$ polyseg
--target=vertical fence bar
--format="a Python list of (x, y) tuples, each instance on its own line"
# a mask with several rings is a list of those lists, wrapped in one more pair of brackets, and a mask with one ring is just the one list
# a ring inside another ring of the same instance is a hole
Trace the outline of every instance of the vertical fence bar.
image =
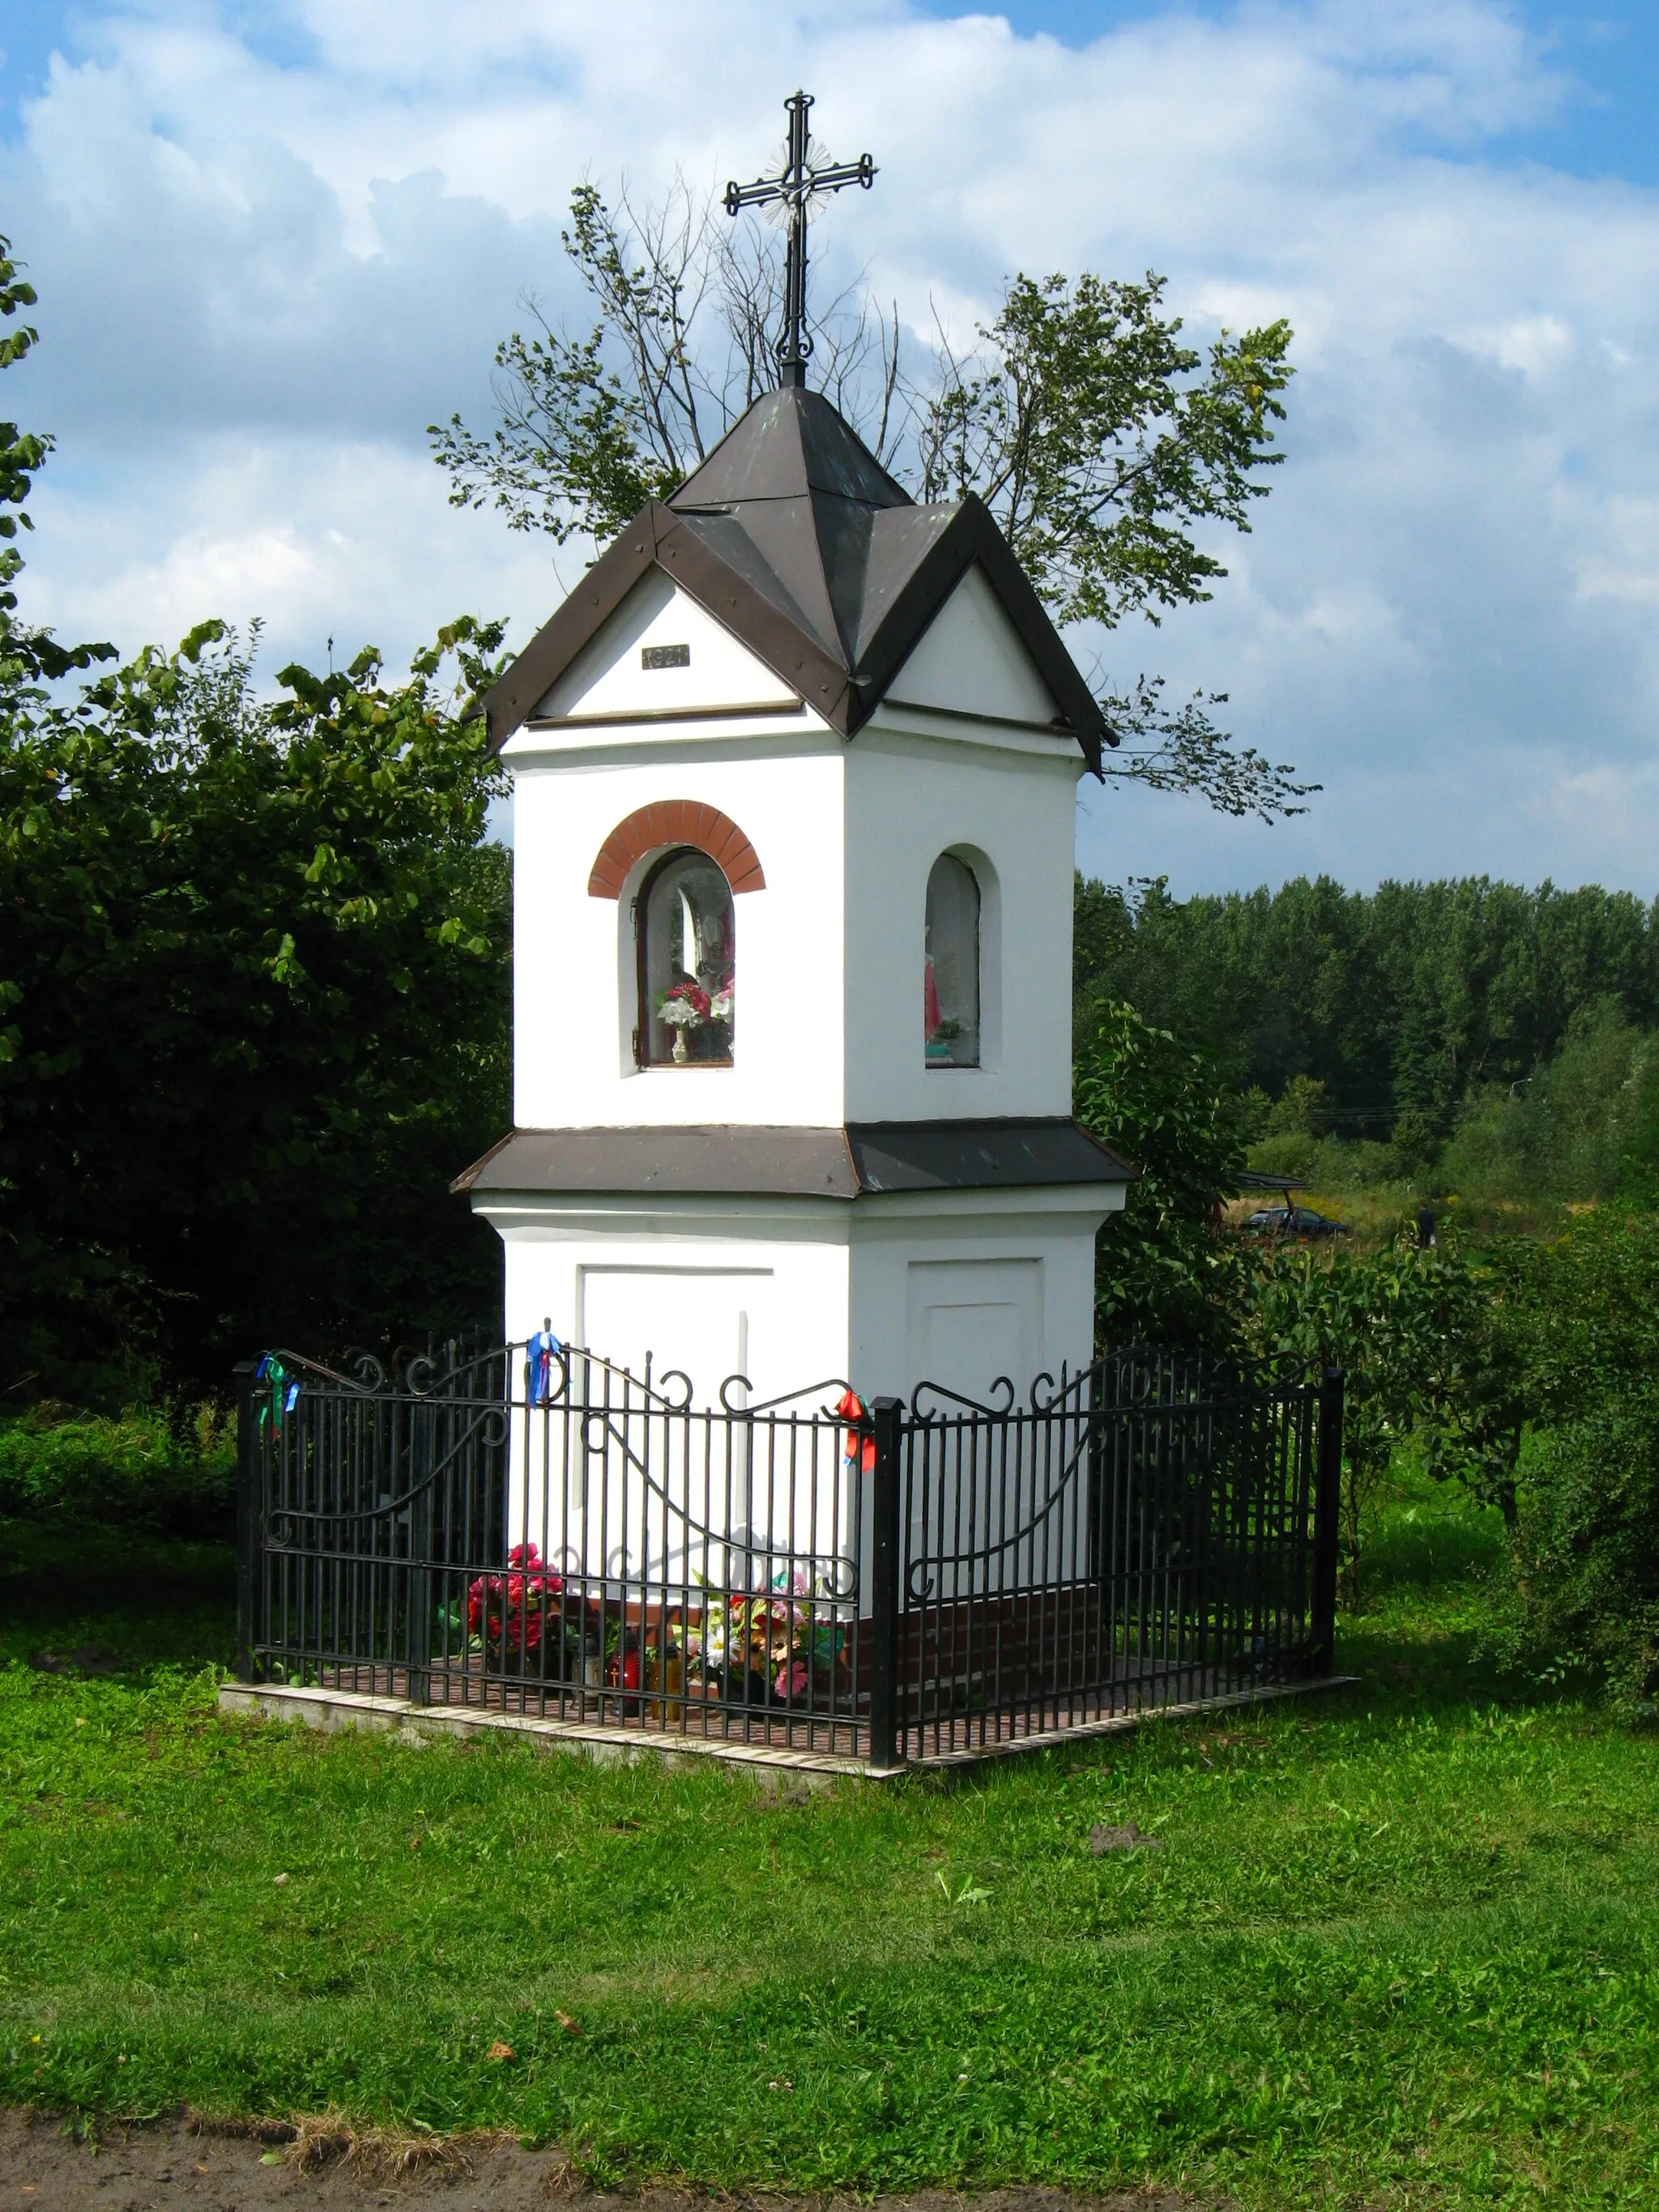
[[(439, 1445), (432, 1430), (440, 1408), (434, 1406), (418, 1431), (411, 1421), (408, 1479), (415, 1492), (408, 1509), (409, 1562), (406, 1626), (406, 1694), (411, 1705), (431, 1703), (431, 1656), (434, 1614), (432, 1561), (434, 1511), (431, 1465), (435, 1460)], [(416, 1450), (414, 1439), (418, 1433), (424, 1439), (425, 1451)]]
[(1328, 1672), (1334, 1664), (1336, 1596), (1340, 1558), (1340, 1525), (1345, 1372), (1334, 1365), (1324, 1370), (1319, 1393), (1316, 1486), (1315, 1504), (1314, 1581), (1311, 1607), (1310, 1662), (1313, 1673)]
[(902, 1401), (894, 1397), (877, 1397), (871, 1407), (876, 1457), (872, 1474), (872, 1536), (871, 1564), (870, 1765), (874, 1771), (890, 1771), (902, 1763), (900, 1744), (900, 1611)]
[(258, 1363), (250, 1359), (237, 1363), (234, 1370), (237, 1419), (237, 1489), (236, 1495), (237, 1610), (236, 1662), (238, 1679), (247, 1683), (256, 1680), (253, 1645), (256, 1636), (257, 1590), (263, 1571), (263, 1518), (259, 1492), (258, 1443), (254, 1401), (254, 1380)]

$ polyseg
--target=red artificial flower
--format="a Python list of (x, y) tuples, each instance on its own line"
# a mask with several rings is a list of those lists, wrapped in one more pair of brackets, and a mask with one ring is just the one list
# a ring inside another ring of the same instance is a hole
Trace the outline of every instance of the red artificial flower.
[(467, 1625), (470, 1634), (482, 1634), (486, 1642), (530, 1651), (538, 1648), (544, 1632), (545, 1604), (562, 1590), (562, 1577), (544, 1568), (536, 1545), (528, 1543), (510, 1549), (507, 1565), (526, 1571), (514, 1574), (480, 1577), (471, 1584), (468, 1594)]

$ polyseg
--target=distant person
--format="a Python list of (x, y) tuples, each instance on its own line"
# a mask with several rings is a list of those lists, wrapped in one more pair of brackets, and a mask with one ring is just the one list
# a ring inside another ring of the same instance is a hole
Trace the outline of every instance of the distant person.
[(1418, 1244), (1420, 1249), (1434, 1249), (1437, 1244), (1437, 1217), (1431, 1206), (1425, 1203), (1419, 1207), (1416, 1218)]

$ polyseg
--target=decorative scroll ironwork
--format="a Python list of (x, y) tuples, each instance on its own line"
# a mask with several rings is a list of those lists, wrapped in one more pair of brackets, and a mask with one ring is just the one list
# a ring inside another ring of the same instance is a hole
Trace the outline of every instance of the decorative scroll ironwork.
[(839, 1376), (757, 1401), (750, 1376), (728, 1375), (707, 1404), (684, 1370), (629, 1369), (544, 1334), (528, 1346), (458, 1344), (322, 1362), (283, 1351), (242, 1371), (242, 1669), (252, 1677), (525, 1712), (571, 1723), (833, 1753), (884, 1767), (908, 1758), (959, 1757), (1165, 1704), (1257, 1694), (1328, 1664), (1334, 1603), (1340, 1378), (1223, 1365), (1146, 1346), (1032, 1381), (1023, 1405), (1006, 1376), (979, 1398), (930, 1381), (900, 1401), (864, 1399)]

